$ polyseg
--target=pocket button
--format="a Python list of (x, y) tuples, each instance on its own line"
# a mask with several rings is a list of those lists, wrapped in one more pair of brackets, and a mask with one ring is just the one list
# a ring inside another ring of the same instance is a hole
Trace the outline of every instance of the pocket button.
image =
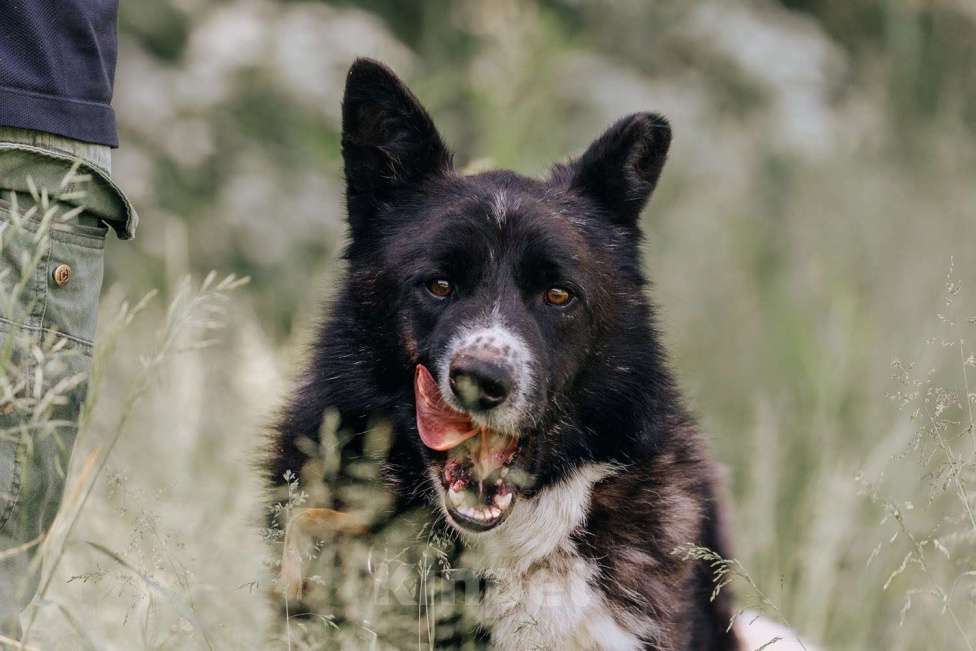
[(53, 278), (56, 284), (60, 287), (67, 285), (71, 278), (72, 274), (72, 270), (70, 266), (66, 264), (60, 264), (55, 269), (53, 273)]

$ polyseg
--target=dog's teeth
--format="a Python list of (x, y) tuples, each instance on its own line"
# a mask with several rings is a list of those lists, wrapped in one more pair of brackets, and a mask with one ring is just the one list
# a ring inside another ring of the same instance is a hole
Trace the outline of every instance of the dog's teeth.
[[(468, 518), (485, 522), (491, 521), (499, 518), (512, 500), (512, 494), (510, 493), (504, 496), (495, 495), (495, 505), (469, 506), (464, 506), (459, 503), (455, 503), (455, 508), (460, 515)], [(448, 495), (451, 500), (460, 499), (461, 495), (456, 496), (449, 492)]]
[(496, 494), (494, 497), (494, 502), (497, 507), (502, 511), (508, 508), (511, 503), (514, 495), (510, 492), (504, 495)]
[(447, 495), (450, 502), (456, 507), (461, 506), (464, 502), (464, 495), (463, 491), (456, 491), (452, 489), (449, 490)]

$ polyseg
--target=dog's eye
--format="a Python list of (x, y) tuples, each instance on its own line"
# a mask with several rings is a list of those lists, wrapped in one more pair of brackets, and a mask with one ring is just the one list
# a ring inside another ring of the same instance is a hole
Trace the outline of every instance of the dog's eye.
[(440, 278), (431, 280), (427, 284), (427, 289), (430, 294), (437, 298), (445, 298), (451, 295), (453, 291), (453, 287), (450, 281)]
[(558, 307), (562, 307), (568, 305), (574, 298), (572, 293), (567, 289), (560, 287), (552, 287), (547, 290), (545, 294), (545, 301), (550, 305)]

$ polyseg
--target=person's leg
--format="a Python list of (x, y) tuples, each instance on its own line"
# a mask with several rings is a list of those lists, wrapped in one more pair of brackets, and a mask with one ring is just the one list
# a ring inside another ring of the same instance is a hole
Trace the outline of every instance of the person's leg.
[[(18, 617), (34, 596), (41, 575), (36, 553), (61, 504), (70, 454), (77, 431), (77, 418), (86, 393), (98, 299), (102, 281), (106, 220), (124, 236), (131, 235), (131, 208), (108, 179), (109, 149), (31, 132), (0, 129), (0, 635), (18, 637)], [(80, 159), (86, 164), (73, 170), (72, 159)]]

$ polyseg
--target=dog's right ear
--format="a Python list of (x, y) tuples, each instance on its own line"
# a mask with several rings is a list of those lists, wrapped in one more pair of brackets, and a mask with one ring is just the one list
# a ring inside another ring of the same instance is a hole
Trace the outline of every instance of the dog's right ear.
[(351, 219), (354, 207), (368, 210), (398, 188), (421, 181), (431, 176), (451, 169), (451, 156), (440, 137), (429, 115), (417, 99), (389, 68), (374, 60), (360, 58), (355, 61), (348, 73), (342, 108), (342, 149)]
[(572, 166), (571, 186), (592, 199), (605, 210), (612, 223), (631, 228), (636, 227), (639, 215), (656, 186), (664, 164), (671, 141), (671, 129), (665, 117), (652, 113), (637, 113), (621, 119), (600, 136)]

